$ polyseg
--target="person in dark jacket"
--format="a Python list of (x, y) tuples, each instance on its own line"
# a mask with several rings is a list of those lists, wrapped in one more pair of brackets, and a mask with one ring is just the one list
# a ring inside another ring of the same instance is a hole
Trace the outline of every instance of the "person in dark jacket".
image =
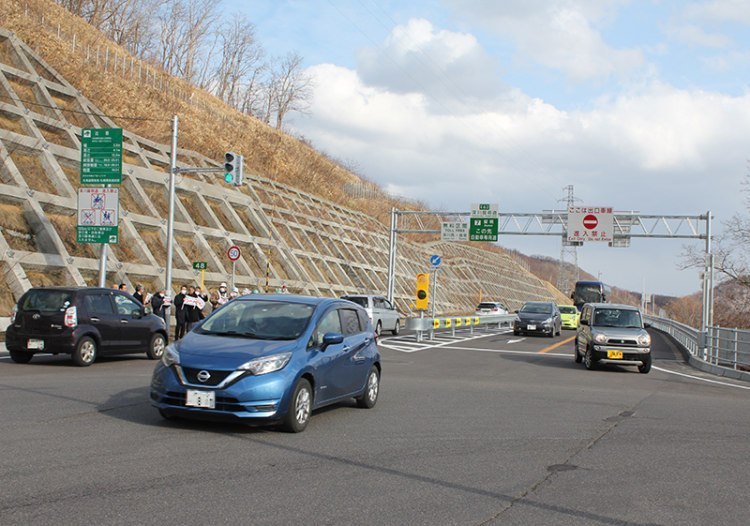
[(161, 289), (157, 294), (154, 294), (151, 300), (152, 312), (158, 316), (162, 317), (167, 325), (167, 329), (169, 325), (168, 323), (167, 312), (165, 306), (165, 289)]
[(137, 284), (135, 293), (134, 292), (133, 297), (143, 305), (145, 305), (145, 299), (144, 286), (140, 284)]
[(188, 329), (188, 323), (187, 314), (190, 307), (184, 306), (184, 300), (187, 293), (187, 287), (183, 285), (179, 294), (175, 296), (174, 303), (176, 319), (175, 334), (175, 340), (178, 340), (184, 336)]
[[(197, 323), (202, 319), (201, 309), (193, 300), (192, 304), (186, 307), (187, 313), (187, 329), (188, 331), (192, 330), (193, 326)], [(196, 298), (196, 300), (201, 299), (196, 292), (195, 287), (189, 285), (187, 297)]]

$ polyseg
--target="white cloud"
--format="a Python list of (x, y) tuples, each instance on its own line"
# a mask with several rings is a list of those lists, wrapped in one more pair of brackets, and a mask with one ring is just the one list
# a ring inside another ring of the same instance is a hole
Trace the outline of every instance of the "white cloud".
[(684, 16), (689, 19), (702, 21), (725, 22), (732, 22), (746, 25), (750, 25), (750, 7), (747, 0), (713, 0), (709, 1), (692, 3), (687, 6), (684, 12)]
[(459, 11), (492, 30), (499, 36), (512, 39), (524, 56), (550, 68), (561, 71), (575, 81), (582, 81), (626, 75), (646, 64), (641, 51), (636, 49), (616, 49), (608, 45), (603, 39), (595, 23), (605, 23), (617, 5), (623, 3), (615, 1), (572, 0), (556, 2), (513, 0), (498, 2), (489, 2), (485, 0), (455, 0), (450, 3)]
[(427, 94), (432, 100), (445, 104), (481, 100), (500, 94), (502, 90), (497, 66), (479, 45), (475, 37), (468, 34), (435, 29), (429, 21), (422, 19), (411, 19), (404, 25), (395, 27), (382, 47), (375, 49), (367, 49), (360, 52), (358, 70), (362, 78), (367, 84), (384, 88), (397, 93), (417, 92)]
[(670, 25), (667, 29), (667, 35), (675, 40), (695, 46), (715, 48), (726, 48), (731, 42), (727, 36), (719, 33), (709, 33), (699, 26), (691, 24), (681, 24), (677, 25)]

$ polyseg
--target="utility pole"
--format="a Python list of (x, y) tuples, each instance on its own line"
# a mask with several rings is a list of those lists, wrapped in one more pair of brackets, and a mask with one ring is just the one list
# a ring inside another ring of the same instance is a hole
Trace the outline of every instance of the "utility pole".
[[(572, 291), (574, 283), (579, 280), (580, 274), (577, 256), (577, 245), (567, 240), (565, 233), (563, 233), (559, 262), (558, 276), (556, 285), (557, 289), (567, 295)], [(566, 203), (566, 211), (581, 200), (574, 197), (574, 185), (569, 185), (563, 188), (568, 194), (558, 201)]]

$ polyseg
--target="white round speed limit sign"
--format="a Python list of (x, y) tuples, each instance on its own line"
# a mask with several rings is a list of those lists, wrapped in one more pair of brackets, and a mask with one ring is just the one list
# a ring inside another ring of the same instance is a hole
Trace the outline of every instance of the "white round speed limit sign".
[(227, 256), (231, 261), (235, 261), (239, 259), (241, 254), (241, 249), (237, 246), (232, 246), (228, 249), (227, 254)]

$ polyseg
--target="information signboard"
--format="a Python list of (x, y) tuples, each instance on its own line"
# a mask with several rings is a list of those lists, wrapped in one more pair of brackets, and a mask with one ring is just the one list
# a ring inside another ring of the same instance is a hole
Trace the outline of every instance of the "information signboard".
[(118, 243), (119, 197), (119, 188), (79, 188), (78, 199), (78, 217), (76, 233), (76, 243), (105, 243), (114, 244)]
[(572, 242), (600, 241), (609, 242), (613, 241), (614, 219), (613, 209), (610, 207), (588, 206), (577, 206), (568, 208), (567, 223), (567, 241)]
[(458, 222), (441, 222), (441, 241), (468, 241), (469, 237), (469, 224), (465, 221)]
[(122, 184), (122, 128), (82, 128), (81, 145), (80, 181), (81, 185), (99, 185)]

